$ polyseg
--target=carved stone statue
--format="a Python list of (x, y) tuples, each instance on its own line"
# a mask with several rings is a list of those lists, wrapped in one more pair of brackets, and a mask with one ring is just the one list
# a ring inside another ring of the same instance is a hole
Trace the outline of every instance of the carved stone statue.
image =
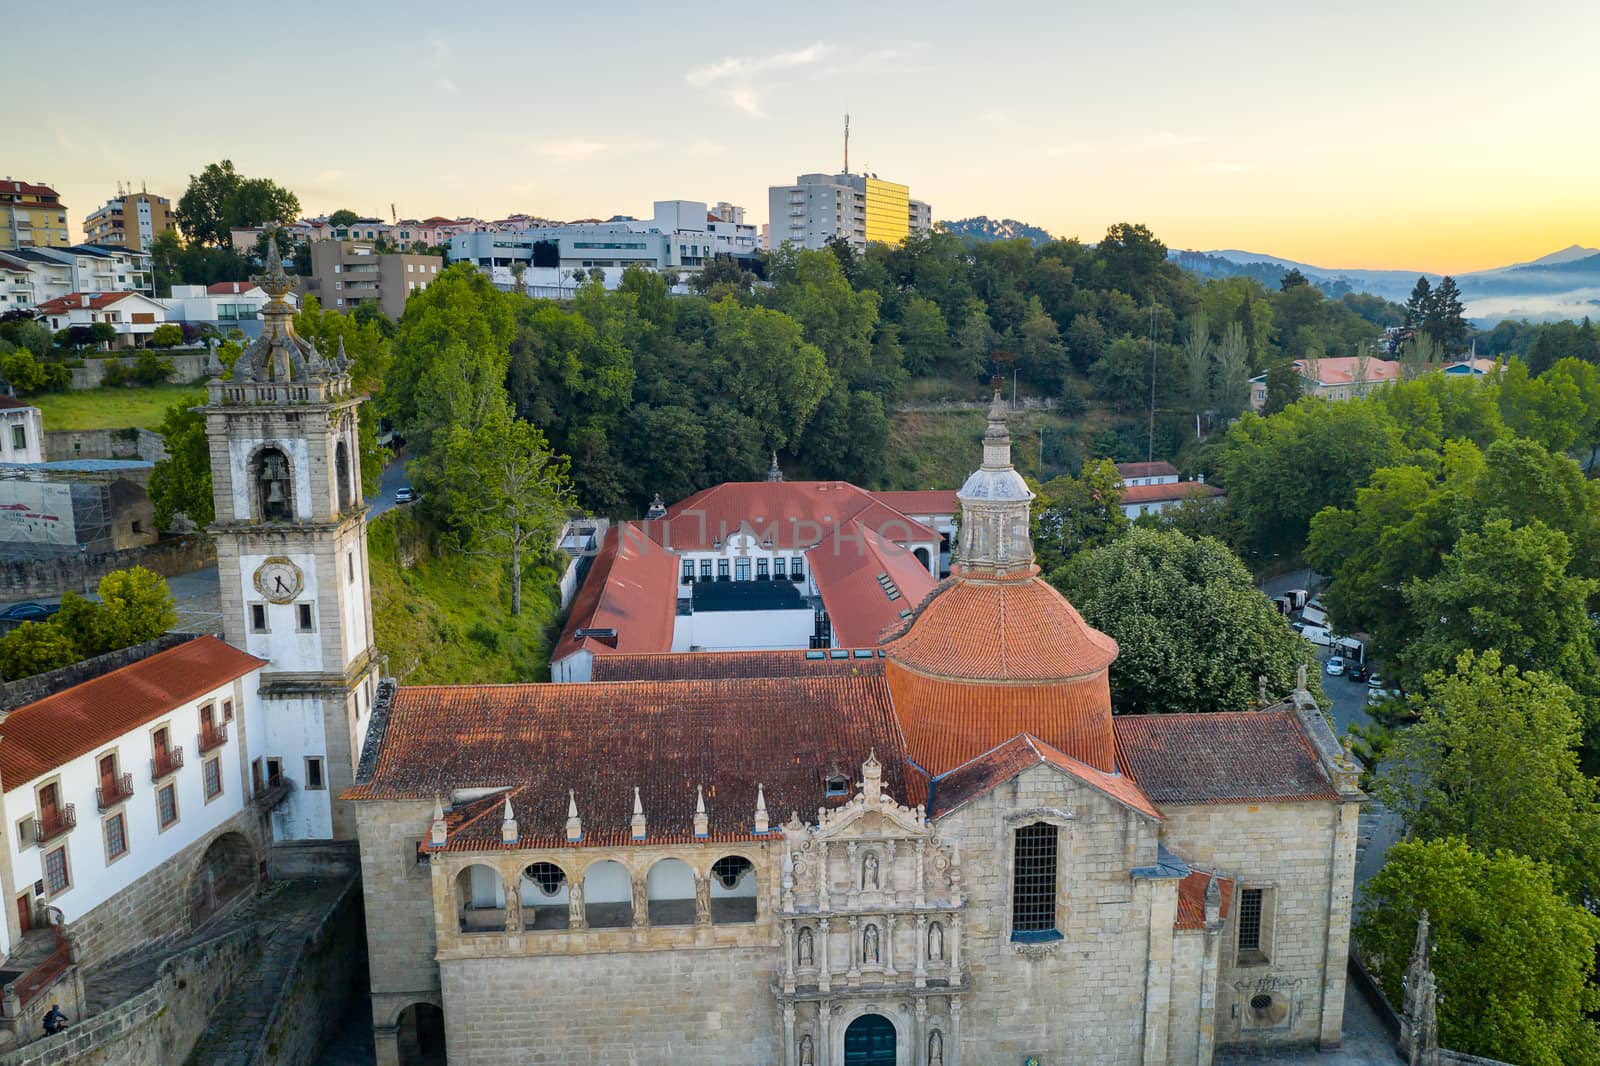
[(632, 895), (633, 925), (638, 926), (648, 922), (648, 905), (647, 882), (642, 879), (635, 879), (632, 884)]
[(799, 1049), (799, 1060), (800, 1066), (814, 1066), (814, 1055), (812, 1038), (808, 1035), (803, 1035), (800, 1040)]
[(703, 924), (710, 921), (711, 907), (710, 882), (709, 878), (697, 878), (695, 883), (696, 905), (696, 922)]
[(879, 860), (876, 854), (869, 852), (863, 861), (862, 884), (863, 890), (877, 890), (879, 886)]
[(862, 961), (865, 963), (876, 964), (880, 962), (879, 939), (877, 924), (868, 924), (863, 934)]
[(935, 922), (930, 925), (928, 933), (928, 959), (935, 961), (942, 961), (944, 957), (944, 936), (941, 923)]
[(930, 1033), (928, 1045), (928, 1066), (943, 1066), (943, 1045), (942, 1034), (936, 1029)]
[(569, 885), (569, 926), (573, 928), (584, 928), (585, 922), (584, 889), (581, 881), (572, 881)]
[(811, 930), (807, 927), (802, 927), (799, 932), (797, 947), (797, 966), (806, 967), (814, 965), (814, 938)]

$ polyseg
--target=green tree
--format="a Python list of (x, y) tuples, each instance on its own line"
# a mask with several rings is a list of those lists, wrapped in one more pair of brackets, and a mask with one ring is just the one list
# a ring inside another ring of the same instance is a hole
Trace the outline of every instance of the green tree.
[(1404, 324), (1406, 328), (1420, 330), (1425, 328), (1433, 300), (1432, 287), (1426, 276), (1420, 276), (1404, 306)]
[(335, 227), (347, 227), (357, 222), (361, 216), (355, 211), (348, 209), (340, 209), (335, 211), (328, 216), (328, 223)]
[[(323, 308), (315, 297), (307, 296), (295, 318), (295, 331), (315, 344), (324, 356), (333, 357), (342, 345), (350, 364), (351, 388), (370, 399), (358, 409), (358, 443), (363, 496), (372, 498), (378, 494), (383, 470), (391, 457), (391, 451), (379, 444), (377, 395), (382, 391), (391, 361), (389, 333), (394, 324), (377, 309), (375, 301), (361, 304), (355, 313), (347, 315)], [(218, 352), (225, 366), (233, 365)]]
[(904, 302), (899, 322), (902, 359), (905, 369), (913, 375), (922, 376), (947, 358), (950, 344), (948, 326), (937, 304), (921, 296), (913, 295)]
[(1114, 543), (1083, 553), (1050, 578), (1090, 624), (1116, 639), (1121, 650), (1111, 669), (1112, 700), (1119, 711), (1139, 713), (1235, 711), (1249, 707), (1263, 675), (1271, 692), (1285, 694), (1294, 687), (1298, 667), (1313, 662), (1312, 647), (1289, 628), (1287, 622), (1256, 588), (1249, 571), (1225, 545), (1209, 538), (1191, 539), (1178, 532), (1135, 528)]
[(1045, 392), (1052, 394), (1059, 393), (1065, 381), (1069, 363), (1065, 347), (1062, 343), (1055, 321), (1046, 313), (1039, 297), (1029, 297), (1024, 316), (1017, 332), (1017, 345), (1018, 365), (1024, 376)]
[(1600, 1061), (1600, 1031), (1588, 1015), (1600, 1007), (1593, 980), (1600, 919), (1567, 902), (1557, 890), (1548, 866), (1508, 851), (1486, 856), (1459, 839), (1399, 842), (1390, 849), (1385, 866), (1369, 881), (1354, 936), (1391, 1002), (1403, 1002), (1403, 985), (1421, 913), (1428, 914), (1433, 944), (1431, 963), (1438, 986), (1439, 1044), (1458, 1051), (1531, 1066), (1592, 1066)]
[(69, 665), (81, 658), (71, 641), (58, 627), (51, 623), (25, 622), (0, 639), (0, 673), (6, 680), (15, 680)]
[[(1600, 672), (1587, 605), (1600, 582), (1568, 573), (1572, 545), (1567, 535), (1536, 521), (1518, 528), (1502, 517), (1488, 522), (1481, 531), (1464, 533), (1444, 559), (1439, 573), (1425, 580), (1415, 579), (1405, 588), (1405, 600), (1422, 623), (1418, 638), (1404, 650), (1399, 661), (1405, 676), (1417, 679), (1431, 672), (1448, 670), (1461, 652), (1497, 649), (1505, 662), (1523, 670), (1544, 671), (1587, 692)], [(1586, 710), (1586, 725), (1596, 725), (1593, 708)]]
[(1269, 415), (1275, 414), (1298, 401), (1303, 396), (1304, 382), (1302, 369), (1291, 362), (1283, 362), (1270, 367), (1266, 373), (1266, 396), (1263, 413)]
[(300, 206), (297, 196), (268, 179), (250, 179), (239, 174), (230, 160), (210, 164), (198, 175), (191, 175), (189, 184), (178, 204), (176, 214), (179, 227), (190, 244), (217, 247), (233, 251), (231, 229), (258, 226), (270, 221), (290, 222), (299, 216)]
[(1097, 459), (1085, 463), (1078, 477), (1061, 475), (1039, 487), (1031, 515), (1032, 537), (1038, 563), (1044, 574), (1053, 573), (1081, 552), (1113, 542), (1127, 530), (1128, 523), (1121, 506), (1123, 491), (1121, 477), (1111, 460)]
[(172, 628), (177, 622), (176, 609), (165, 579), (144, 567), (135, 567), (106, 574), (97, 585), (102, 607), (99, 628), (102, 650), (115, 650), (151, 640)]
[(1553, 864), (1558, 880), (1576, 901), (1591, 896), (1600, 881), (1600, 810), (1596, 806), (1596, 782), (1580, 768), (1581, 702), (1571, 688), (1539, 672), (1522, 673), (1501, 661), (1499, 651), (1469, 652), (1461, 654), (1452, 673), (1429, 675), (1425, 693), (1409, 697), (1421, 720), (1398, 734), (1382, 775), (1375, 781), (1375, 794), (1403, 819), (1412, 836), (1424, 838), (1459, 837), (1485, 855), (1503, 849)]
[(1183, 344), (1185, 385), (1190, 409), (1194, 415), (1196, 439), (1202, 439), (1202, 417), (1209, 408), (1212, 392), (1212, 363), (1208, 316), (1202, 311), (1191, 320), (1190, 327)]
[(171, 529), (176, 515), (182, 514), (202, 530), (215, 520), (209, 446), (206, 435), (205, 415), (198, 408), (207, 401), (204, 392), (195, 392), (169, 407), (159, 427), (167, 456), (154, 464), (149, 483), (149, 491), (154, 508), (157, 528), (164, 530)]
[(878, 294), (852, 290), (837, 256), (826, 250), (797, 250), (788, 245), (774, 254), (769, 268), (773, 306), (800, 323), (804, 339), (824, 352), (829, 369), (837, 378), (852, 386), (860, 386), (872, 378), (872, 340), (877, 321)]
[(1218, 416), (1226, 422), (1237, 418), (1249, 405), (1250, 382), (1248, 349), (1243, 328), (1238, 321), (1228, 323), (1217, 351), (1212, 406)]
[(1424, 328), (1436, 341), (1444, 354), (1448, 355), (1465, 351), (1471, 328), (1466, 320), (1459, 287), (1452, 277), (1446, 275), (1434, 290), (1427, 311)]
[(1585, 428), (1588, 406), (1576, 382), (1568, 375), (1549, 375), (1533, 378), (1524, 362), (1514, 360), (1500, 373), (1495, 392), (1502, 419), (1507, 427), (1517, 434), (1537, 440), (1552, 452), (1564, 453), (1577, 445)]
[(798, 323), (787, 315), (762, 307), (743, 307), (729, 297), (711, 307), (713, 333), (709, 354), (714, 376), (734, 405), (761, 425), (767, 447), (781, 450), (797, 439), (833, 385), (825, 356), (817, 346), (806, 341)]
[(1124, 292), (1141, 301), (1156, 289), (1160, 270), (1167, 262), (1167, 247), (1144, 225), (1124, 222), (1112, 225), (1096, 249), (1106, 287)]
[(512, 616), (521, 614), (524, 555), (551, 543), (565, 516), (575, 508), (566, 458), (552, 454), (540, 430), (512, 416), (503, 404), (473, 429), (458, 425), (450, 434), (440, 484), (449, 521), (466, 532), (470, 547), (507, 559), (510, 573)]
[(181, 326), (175, 323), (165, 323), (154, 330), (150, 336), (148, 342), (152, 347), (173, 347), (183, 343), (183, 330)]

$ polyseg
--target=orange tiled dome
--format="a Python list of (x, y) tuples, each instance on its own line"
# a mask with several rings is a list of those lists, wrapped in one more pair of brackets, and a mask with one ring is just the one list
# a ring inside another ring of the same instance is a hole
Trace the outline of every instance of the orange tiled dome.
[(894, 705), (913, 758), (930, 773), (942, 773), (1025, 731), (1108, 773), (1115, 768), (1108, 668), (1118, 652), (1115, 640), (1089, 626), (1070, 602), (1033, 572), (1006, 577), (959, 573), (925, 603), (905, 630), (885, 646), (885, 669)]

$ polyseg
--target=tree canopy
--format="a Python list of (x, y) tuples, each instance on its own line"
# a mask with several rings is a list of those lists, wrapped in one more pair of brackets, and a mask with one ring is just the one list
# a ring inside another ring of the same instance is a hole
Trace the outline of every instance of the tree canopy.
[(299, 218), (300, 205), (296, 195), (268, 178), (248, 178), (238, 173), (230, 159), (208, 164), (199, 175), (191, 175), (187, 189), (178, 202), (176, 214), (179, 227), (190, 244), (234, 250), (231, 229), (258, 226), (270, 221), (289, 222)]

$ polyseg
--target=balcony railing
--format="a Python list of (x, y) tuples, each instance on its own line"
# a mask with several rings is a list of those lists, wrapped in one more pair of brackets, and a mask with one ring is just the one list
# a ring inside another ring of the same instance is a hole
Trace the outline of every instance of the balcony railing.
[(96, 789), (97, 808), (103, 812), (131, 797), (133, 793), (133, 781), (131, 773), (123, 773), (120, 778), (105, 779)]
[(227, 728), (226, 723), (203, 723), (197, 738), (198, 747), (203, 755), (208, 753), (224, 745), (227, 741)]
[(292, 784), (288, 778), (281, 776), (277, 776), (269, 779), (264, 785), (256, 790), (252, 798), (252, 802), (259, 810), (268, 811), (274, 808), (288, 796), (292, 788)]
[(181, 769), (184, 764), (183, 752), (180, 745), (166, 750), (158, 749), (151, 761), (152, 782), (158, 782)]
[(37, 820), (36, 841), (41, 844), (65, 834), (76, 827), (75, 804), (70, 803), (45, 814), (41, 814)]

